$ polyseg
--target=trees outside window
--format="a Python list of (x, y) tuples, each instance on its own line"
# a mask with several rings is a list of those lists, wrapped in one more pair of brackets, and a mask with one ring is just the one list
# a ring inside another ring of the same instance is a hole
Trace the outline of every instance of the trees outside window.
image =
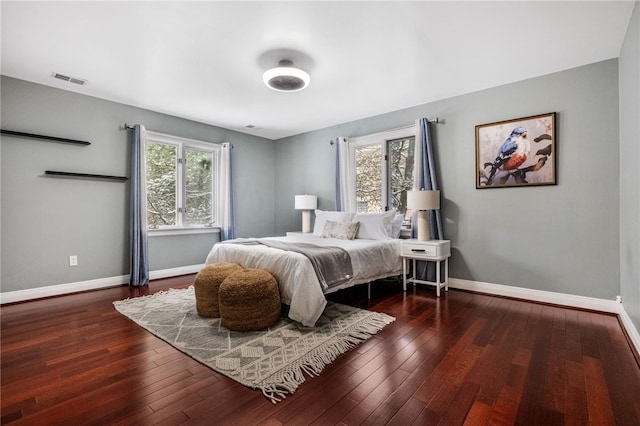
[(356, 148), (356, 153), (355, 157), (356, 165), (356, 204), (358, 213), (369, 212), (382, 212), (382, 174), (380, 173), (382, 168), (382, 145), (376, 144)]
[(358, 212), (380, 212), (392, 209), (404, 214), (408, 218), (406, 203), (406, 191), (412, 189), (413, 184), (415, 145), (415, 137), (413, 128), (356, 138), (351, 140), (355, 167), (356, 208)]
[(415, 137), (408, 137), (387, 141), (388, 160), (387, 165), (389, 179), (388, 204), (389, 208), (404, 214), (407, 212), (407, 191), (413, 189), (415, 148)]
[(147, 204), (147, 216), (149, 229), (158, 229), (205, 226), (212, 226), (216, 222), (214, 205), (215, 195), (215, 186), (214, 169), (219, 149), (218, 145), (148, 132), (146, 146)]

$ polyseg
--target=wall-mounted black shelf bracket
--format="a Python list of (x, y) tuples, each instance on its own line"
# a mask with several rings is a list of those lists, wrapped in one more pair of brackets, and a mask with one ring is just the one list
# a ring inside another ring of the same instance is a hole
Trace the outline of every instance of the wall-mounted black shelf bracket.
[(47, 141), (64, 143), (88, 146), (92, 143), (85, 141), (77, 140), (57, 137), (27, 133), (9, 130), (1, 129), (1, 134), (6, 135), (25, 138), (34, 139), (46, 140)]
[(116, 176), (96, 174), (77, 173), (69, 172), (56, 171), (46, 170), (45, 175), (59, 176), (64, 177), (84, 178), (87, 179), (100, 179), (116, 181), (123, 182), (129, 179), (128, 177), (120, 176)]

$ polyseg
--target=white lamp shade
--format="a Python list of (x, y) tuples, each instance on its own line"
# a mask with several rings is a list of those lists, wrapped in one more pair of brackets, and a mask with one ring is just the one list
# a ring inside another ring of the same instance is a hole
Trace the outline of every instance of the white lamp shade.
[(317, 207), (317, 196), (311, 195), (295, 195), (295, 210), (315, 210)]
[(433, 191), (426, 191), (407, 191), (407, 208), (414, 210), (436, 210), (440, 208), (440, 191), (437, 190)]

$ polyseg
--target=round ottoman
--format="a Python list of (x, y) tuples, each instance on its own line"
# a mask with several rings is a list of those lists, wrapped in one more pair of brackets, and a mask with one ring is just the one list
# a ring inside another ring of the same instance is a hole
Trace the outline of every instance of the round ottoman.
[(196, 276), (194, 283), (194, 287), (196, 302), (196, 308), (199, 315), (203, 316), (216, 318), (220, 317), (218, 296), (219, 288), (224, 279), (234, 272), (241, 271), (242, 267), (238, 264), (221, 262), (208, 265), (201, 269)]
[(263, 270), (247, 268), (229, 275), (221, 284), (219, 290), (219, 304), (221, 323), (225, 328), (235, 331), (255, 331), (264, 329), (277, 322), (280, 317), (281, 308), (279, 290), (276, 279), (268, 272)]

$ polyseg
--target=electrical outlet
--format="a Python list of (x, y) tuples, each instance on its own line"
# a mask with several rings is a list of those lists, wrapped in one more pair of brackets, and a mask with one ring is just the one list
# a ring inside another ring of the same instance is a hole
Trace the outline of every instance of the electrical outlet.
[(69, 256), (69, 266), (72, 267), (77, 266), (78, 264), (78, 259), (77, 255), (73, 255)]

